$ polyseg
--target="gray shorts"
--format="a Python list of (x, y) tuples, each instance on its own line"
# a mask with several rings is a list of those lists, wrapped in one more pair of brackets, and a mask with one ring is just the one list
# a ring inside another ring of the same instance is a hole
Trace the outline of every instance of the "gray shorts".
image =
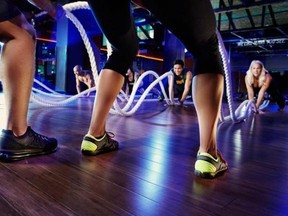
[(0, 0), (0, 22), (6, 21), (11, 19), (17, 16), (21, 13), (13, 1), (9, 0)]

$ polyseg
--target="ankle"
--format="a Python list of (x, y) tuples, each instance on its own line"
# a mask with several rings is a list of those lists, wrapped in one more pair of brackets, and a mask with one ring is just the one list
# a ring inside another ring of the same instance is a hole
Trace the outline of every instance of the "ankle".
[(199, 148), (198, 153), (198, 154), (203, 153), (207, 153), (214, 157), (215, 158), (217, 158), (217, 150), (213, 148), (214, 149), (203, 149)]
[(104, 135), (97, 136), (96, 134), (96, 136), (89, 134), (84, 135), (88, 137), (89, 137), (98, 141), (103, 139), (106, 135), (106, 133), (104, 133)]
[(28, 128), (28, 126), (26, 129), (22, 130), (17, 130), (13, 129), (9, 131), (13, 131), (12, 132), (15, 137), (19, 137), (20, 138), (26, 135)]
[(95, 139), (99, 139), (103, 138), (106, 134), (106, 130), (98, 130), (96, 131), (88, 130), (87, 135), (94, 137)]

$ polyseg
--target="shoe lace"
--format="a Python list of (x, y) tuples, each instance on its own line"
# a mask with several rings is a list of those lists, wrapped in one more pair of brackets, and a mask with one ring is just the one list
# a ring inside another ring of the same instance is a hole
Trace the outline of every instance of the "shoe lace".
[(228, 165), (228, 164), (222, 155), (222, 154), (218, 149), (217, 151), (217, 155), (220, 159), (220, 162), (221, 160), (224, 164)]
[(115, 140), (111, 138), (114, 138), (115, 136), (115, 134), (111, 132), (106, 132), (107, 137), (107, 141), (108, 145), (107, 148), (109, 145), (110, 150), (112, 148), (117, 148), (118, 144), (119, 143)]
[(31, 129), (30, 128), (29, 135), (29, 136), (34, 137), (34, 142), (38, 144), (43, 144), (43, 141), (48, 141), (48, 137), (40, 134)]
[(108, 138), (108, 139), (110, 143), (110, 139), (111, 141), (113, 137), (114, 139), (115, 135), (113, 132), (106, 132), (106, 134)]

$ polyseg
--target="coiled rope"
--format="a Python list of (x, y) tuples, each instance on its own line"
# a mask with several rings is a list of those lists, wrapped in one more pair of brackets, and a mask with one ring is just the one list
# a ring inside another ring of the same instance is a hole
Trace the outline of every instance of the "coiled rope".
[[(128, 97), (122, 90), (117, 97), (110, 111), (113, 114), (118, 114), (126, 116), (130, 116), (134, 114), (140, 106), (152, 88), (159, 84), (165, 100), (168, 105), (172, 105), (174, 100), (172, 94), (167, 97), (162, 80), (173, 75), (171, 71), (167, 72), (160, 76), (155, 72), (150, 70), (143, 73), (134, 86), (130, 97)], [(234, 122), (240, 122), (248, 117), (253, 109), (256, 110), (254, 102), (246, 100), (234, 111), (232, 95), (231, 81), (231, 73), (228, 56), (220, 33), (217, 31), (219, 43), (219, 48), (223, 63), (227, 93), (228, 104), (230, 115), (225, 117), (223, 110), (220, 117), (221, 121), (231, 120)], [(94, 53), (89, 39), (84, 28), (80, 22), (71, 12), (75, 10), (84, 9), (90, 10), (88, 3), (84, 1), (79, 1), (64, 5), (63, 7), (66, 12), (66, 16), (77, 28), (82, 38), (88, 54), (94, 78), (97, 84), (98, 78), (98, 73)], [(71, 102), (91, 91), (96, 91), (96, 87), (86, 90), (76, 95), (66, 98), (68, 95), (63, 95), (56, 92), (43, 85), (42, 83), (35, 79), (34, 81), (50, 92), (49, 94), (33, 87), (33, 91), (31, 97), (32, 101), (47, 106), (61, 106)], [(152, 74), (156, 79), (149, 85), (135, 105), (133, 107), (133, 102), (135, 102), (135, 95), (144, 77)], [(122, 102), (127, 101), (127, 104), (121, 109), (118, 100)], [(107, 43), (108, 55), (109, 57), (109, 50), (111, 50), (111, 46), (109, 42)], [(67, 99), (62, 100), (58, 100), (62, 96)], [(49, 95), (51, 99), (47, 100), (47, 95)], [(266, 106), (270, 103), (265, 102), (264, 106)], [(41, 96), (39, 95), (45, 95), (45, 98)], [(259, 109), (263, 109), (262, 105)], [(53, 98), (58, 98), (56, 99), (50, 100)], [(37, 95), (34, 93), (37, 92)]]

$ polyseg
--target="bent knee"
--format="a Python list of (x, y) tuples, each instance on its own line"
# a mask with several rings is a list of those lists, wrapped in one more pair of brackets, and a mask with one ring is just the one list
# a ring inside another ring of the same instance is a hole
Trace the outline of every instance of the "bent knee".
[(35, 43), (36, 36), (36, 32), (32, 25), (28, 23), (24, 16), (25, 15), (20, 15), (16, 17), (15, 17), (10, 20), (1, 22), (0, 25), (0, 41), (4, 43), (14, 39), (18, 40), (22, 40), (23, 42), (30, 43)]

